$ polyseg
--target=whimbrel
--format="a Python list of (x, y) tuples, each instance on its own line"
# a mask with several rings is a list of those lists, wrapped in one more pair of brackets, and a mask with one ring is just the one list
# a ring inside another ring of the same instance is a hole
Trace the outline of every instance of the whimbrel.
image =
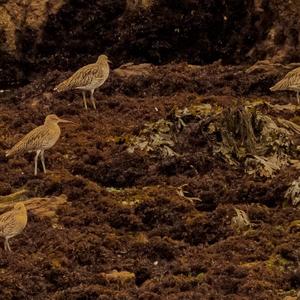
[(277, 83), (269, 89), (272, 91), (288, 90), (295, 91), (297, 94), (297, 99), (298, 105), (300, 102), (299, 94), (300, 90), (300, 67), (297, 68), (287, 73), (284, 78)]
[(90, 99), (92, 103), (94, 109), (96, 109), (95, 99), (93, 94), (96, 88), (100, 87), (107, 79), (109, 75), (110, 70), (108, 57), (105, 55), (100, 55), (96, 63), (87, 65), (81, 68), (75, 72), (72, 76), (56, 86), (54, 89), (59, 92), (65, 91), (73, 89), (77, 89), (82, 90), (83, 100), (85, 109), (87, 109), (86, 95), (85, 92), (90, 90)]
[(13, 237), (21, 233), (25, 227), (27, 223), (27, 211), (25, 205), (21, 202), (15, 204), (13, 210), (4, 213), (4, 214), (0, 215), (0, 236), (4, 238), (5, 239), (4, 244), (4, 249), (10, 251), (11, 251), (11, 249), (8, 240)]
[(8, 157), (17, 154), (21, 154), (25, 152), (29, 152), (36, 151), (34, 175), (37, 175), (37, 168), (38, 158), (41, 154), (41, 160), (43, 168), (44, 173), (46, 173), (46, 170), (44, 158), (44, 151), (50, 148), (55, 145), (58, 140), (60, 136), (61, 132), (58, 122), (65, 123), (74, 123), (60, 118), (53, 114), (46, 117), (43, 125), (36, 128), (31, 131), (26, 135), (16, 144), (12, 148), (6, 152), (6, 157)]

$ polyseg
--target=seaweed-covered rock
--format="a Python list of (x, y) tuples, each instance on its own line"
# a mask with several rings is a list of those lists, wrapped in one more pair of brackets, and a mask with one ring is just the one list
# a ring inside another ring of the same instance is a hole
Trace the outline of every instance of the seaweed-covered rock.
[(188, 61), (195, 64), (205, 64), (221, 59), (226, 63), (237, 64), (267, 58), (278, 62), (294, 61), (299, 58), (299, 39), (298, 35), (299, 19), (299, 4), (294, 1), (277, 0), (257, 1), (231, 1), (207, 0), (199, 2), (194, 0), (175, 1), (165, 0), (139, 0), (129, 1), (121, 0), (85, 1), (81, 0), (29, 1), (0, 1), (0, 50), (3, 54), (0, 58), (0, 68), (3, 72), (0, 78), (1, 87), (16, 83), (24, 83), (35, 74), (58, 68), (66, 70), (75, 69), (95, 59), (99, 54), (104, 52), (110, 56), (116, 65), (131, 61), (142, 62), (146, 61), (158, 64), (169, 62), (173, 60)]

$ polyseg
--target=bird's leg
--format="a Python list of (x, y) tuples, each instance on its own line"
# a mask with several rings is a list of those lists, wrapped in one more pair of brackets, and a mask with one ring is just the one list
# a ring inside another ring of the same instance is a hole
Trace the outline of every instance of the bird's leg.
[(5, 238), (5, 243), (4, 244), (6, 252), (7, 250), (11, 252), (11, 250), (8, 240), (8, 238)]
[(37, 173), (37, 168), (38, 158), (41, 151), (42, 150), (37, 150), (36, 152), (35, 161), (35, 165), (34, 174), (36, 177)]
[(41, 150), (41, 156), (40, 156), (43, 168), (44, 173), (46, 174), (46, 170), (44, 156), (44, 150)]
[(82, 91), (84, 106), (87, 111), (87, 105), (85, 91)]
[(297, 100), (298, 106), (300, 102), (299, 95), (299, 91), (297, 91)]
[(93, 93), (94, 95), (94, 89), (90, 91), (92, 92), (91, 93), (90, 98), (94, 109), (96, 110), (96, 108), (95, 99)]
[(8, 239), (7, 240), (7, 248), (10, 253), (12, 251), (9, 244)]

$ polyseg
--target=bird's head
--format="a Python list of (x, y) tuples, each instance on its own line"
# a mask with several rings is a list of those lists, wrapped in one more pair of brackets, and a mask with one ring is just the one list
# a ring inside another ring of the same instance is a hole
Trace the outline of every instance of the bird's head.
[(15, 204), (14, 207), (15, 210), (21, 210), (26, 209), (24, 203), (23, 202), (19, 202)]
[(54, 114), (52, 114), (48, 115), (45, 119), (45, 124), (53, 123), (57, 124), (58, 123), (72, 123), (74, 122), (63, 119), (60, 118)]
[(97, 60), (97, 63), (106, 62), (111, 63), (111, 62), (105, 54), (103, 54), (99, 56)]

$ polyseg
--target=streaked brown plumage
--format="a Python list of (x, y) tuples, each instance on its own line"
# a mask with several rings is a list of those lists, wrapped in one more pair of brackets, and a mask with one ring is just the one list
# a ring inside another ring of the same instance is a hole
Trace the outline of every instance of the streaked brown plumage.
[(298, 105), (300, 102), (299, 94), (300, 90), (300, 67), (297, 68), (287, 73), (284, 78), (277, 83), (269, 89), (272, 91), (288, 90), (295, 91), (297, 94), (297, 99)]
[(25, 152), (29, 152), (36, 151), (35, 162), (35, 166), (34, 175), (37, 175), (37, 163), (39, 155), (41, 154), (41, 160), (43, 168), (44, 173), (46, 173), (46, 169), (44, 159), (44, 151), (50, 148), (55, 145), (60, 136), (61, 131), (58, 123), (61, 122), (68, 123), (72, 123), (72, 122), (60, 118), (53, 114), (46, 116), (44, 124), (36, 128), (31, 131), (26, 135), (16, 144), (12, 148), (6, 152), (6, 157), (12, 156), (17, 154), (21, 154)]
[(0, 215), (0, 237), (2, 237), (5, 239), (4, 244), (4, 249), (10, 251), (11, 251), (8, 240), (13, 237), (21, 233), (25, 227), (27, 223), (27, 211), (25, 205), (21, 202), (15, 204), (13, 210), (4, 213), (4, 214)]
[(96, 63), (87, 65), (81, 68), (75, 72), (72, 76), (61, 83), (54, 88), (55, 91), (61, 92), (73, 89), (77, 89), (82, 90), (83, 100), (85, 109), (87, 109), (87, 106), (85, 92), (90, 90), (90, 99), (95, 110), (96, 108), (95, 100), (93, 95), (95, 89), (101, 86), (107, 79), (109, 75), (110, 68), (108, 63), (109, 61), (107, 55), (100, 55)]

